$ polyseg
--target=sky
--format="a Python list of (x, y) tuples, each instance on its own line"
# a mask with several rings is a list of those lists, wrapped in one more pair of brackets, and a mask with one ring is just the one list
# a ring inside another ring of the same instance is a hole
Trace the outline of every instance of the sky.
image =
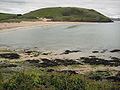
[(61, 6), (66, 7), (78, 7), (83, 8), (94, 9), (98, 11), (107, 16), (112, 17), (117, 17), (115, 18), (119, 17), (120, 19), (120, 0), (0, 0), (0, 12), (3, 13), (8, 13), (23, 14), (37, 9), (49, 7), (63, 7)]

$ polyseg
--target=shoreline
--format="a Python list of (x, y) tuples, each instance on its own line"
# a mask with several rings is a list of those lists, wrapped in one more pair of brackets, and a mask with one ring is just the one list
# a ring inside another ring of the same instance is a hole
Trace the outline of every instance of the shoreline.
[[(85, 74), (87, 72), (101, 70), (113, 70), (119, 72), (120, 70), (120, 64), (119, 60), (120, 60), (119, 54), (120, 50), (114, 50), (116, 49), (108, 50), (103, 50), (97, 51), (99, 50), (93, 50), (89, 52), (87, 52), (75, 49), (73, 50), (65, 50), (61, 52), (57, 53), (58, 52), (41, 51), (37, 49), (37, 50), (30, 49), (18, 50), (13, 50), (6, 48), (7, 49), (3, 48), (3, 50), (1, 47), (0, 52), (0, 61), (3, 63), (9, 63), (7, 64), (14, 63), (16, 66), (17, 64), (19, 68), (23, 68), (19, 66), (22, 65), (19, 63), (24, 62), (29, 62), (34, 65), (45, 65), (46, 67), (43, 66), (43, 68), (52, 68), (57, 67), (61, 70), (70, 70), (74, 71), (79, 74)], [(37, 60), (42, 60), (42, 62), (33, 62), (35, 61), (39, 61)], [(74, 62), (78, 62), (80, 64), (75, 65), (76, 63)], [(47, 60), (47, 63), (44, 63), (44, 60)], [(58, 65), (60, 64), (61, 62), (62, 66), (62, 67)], [(23, 63), (22, 66), (23, 66), (27, 65)], [(28, 66), (25, 67), (29, 67), (29, 64), (27, 63)], [(67, 63), (70, 66), (66, 66)], [(18, 56), (19, 56), (19, 58), (15, 58)], [(58, 62), (59, 64), (57, 65), (56, 63)], [(54, 62), (55, 60), (55, 64)], [(9, 62), (6, 62), (7, 61)], [(41, 67), (42, 69), (42, 66)]]
[(96, 24), (96, 22), (48, 22), (38, 21), (34, 22), (30, 21), (23, 21), (19, 23), (0, 23), (0, 32), (13, 30), (20, 29), (29, 28), (34, 27), (38, 27), (49, 26), (58, 25), (71, 24)]

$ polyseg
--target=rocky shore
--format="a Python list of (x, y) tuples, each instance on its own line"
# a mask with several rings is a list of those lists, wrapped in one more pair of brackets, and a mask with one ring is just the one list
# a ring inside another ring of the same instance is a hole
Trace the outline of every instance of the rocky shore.
[(75, 71), (76, 73), (83, 74), (87, 72), (99, 70), (104, 70), (108, 69), (118, 71), (119, 73), (120, 69), (120, 58), (119, 53), (120, 55), (120, 51), (119, 49), (107, 50), (108, 49), (104, 50), (97, 51), (99, 50), (94, 50), (90, 52), (87, 52), (79, 50), (64, 50), (64, 51), (59, 53), (55, 53), (47, 51), (46, 52), (42, 52), (38, 50), (25, 49), (23, 50), (13, 50), (6, 48), (1, 48), (0, 51), (0, 70), (4, 69), (8, 69), (8, 68), (12, 70), (12, 71), (21, 70), (34, 67), (41, 68), (45, 68), (54, 69), (58, 71), (67, 70)]
[[(13, 80), (15, 83), (19, 83), (18, 79), (22, 79), (23, 83), (30, 79), (28, 78), (29, 74), (31, 79), (31, 76), (35, 82), (39, 85), (38, 81), (42, 79), (45, 80), (45, 76), (48, 75), (46, 78), (50, 78), (54, 77), (53, 78), (54, 81), (63, 80), (62, 84), (63, 83), (66, 79), (70, 79), (71, 82), (71, 77), (75, 77), (74, 78), (72, 82), (78, 82), (81, 80), (83, 80), (83, 82), (87, 82), (85, 87), (86, 87), (89, 89), (89, 87), (96, 88), (102, 87), (104, 88), (109, 87), (110, 89), (108, 90), (111, 90), (111, 88), (115, 88), (115, 90), (119, 90), (120, 74), (120, 50), (118, 49), (106, 50), (108, 49), (100, 50), (93, 50), (89, 52), (84, 51), (80, 50), (65, 50), (61, 52), (57, 53), (48, 51), (41, 51), (37, 49), (36, 50), (32, 49), (16, 49), (4, 48), (0, 48), (0, 74), (4, 76), (5, 79), (6, 77), (8, 83), (6, 84), (6, 79), (4, 81), (1, 85), (9, 85), (10, 84), (11, 85), (11, 82), (9, 82), (9, 80)], [(92, 86), (87, 86), (92, 83), (94, 82), (97, 86), (93, 87), (94, 83)], [(50, 81), (47, 80), (46, 82), (50, 82), (50, 84), (52, 84), (52, 80), (50, 79)], [(12, 87), (10, 86), (4, 86), (2, 87), (7, 88)], [(13, 75), (13, 78), (11, 79), (10, 75)], [(103, 83), (107, 86), (102, 86), (103, 84)], [(81, 78), (79, 81), (76, 79)], [(31, 83), (33, 82), (28, 81)], [(33, 86), (35, 85), (33, 84), (32, 84)], [(100, 89), (99, 89), (97, 90), (102, 90)], [(18, 77), (16, 76), (19, 75)], [(98, 83), (100, 82), (101, 84)], [(80, 85), (79, 83), (78, 86)], [(67, 78), (66, 76), (67, 74)], [(39, 75), (39, 79), (38, 77)], [(16, 79), (17, 77), (17, 81)], [(110, 83), (110, 87), (109, 85)]]

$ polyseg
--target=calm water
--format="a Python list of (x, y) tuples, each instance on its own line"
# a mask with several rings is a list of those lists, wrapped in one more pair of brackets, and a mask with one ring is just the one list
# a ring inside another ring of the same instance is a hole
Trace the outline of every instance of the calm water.
[(88, 24), (79, 24), (61, 25), (53, 26), (39, 27), (23, 29), (19, 30), (15, 30), (6, 32), (0, 32), (0, 46), (7, 46), (19, 48), (31, 48), (36, 47), (48, 50), (58, 50), (67, 48), (82, 49), (107, 49), (120, 48), (120, 22), (116, 22), (114, 23), (110, 23)]

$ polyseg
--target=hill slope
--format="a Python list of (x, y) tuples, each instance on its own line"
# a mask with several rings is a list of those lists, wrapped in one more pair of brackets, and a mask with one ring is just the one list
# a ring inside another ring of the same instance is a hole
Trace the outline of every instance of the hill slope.
[(13, 19), (11, 18), (16, 18), (18, 16), (16, 14), (12, 14), (0, 13), (0, 20), (11, 19), (9, 18)]
[(4, 13), (0, 13), (0, 23), (3, 22), (20, 22), (19, 18), (18, 20), (19, 15), (22, 15), (20, 14), (10, 14)]
[(23, 17), (30, 17), (45, 18), (49, 18), (53, 20), (51, 21), (75, 21), (90, 22), (109, 22), (113, 21), (111, 19), (96, 11), (92, 9), (77, 8), (75, 7), (54, 7), (52, 8), (45, 8), (33, 11), (32, 11), (29, 13), (24, 14)]

